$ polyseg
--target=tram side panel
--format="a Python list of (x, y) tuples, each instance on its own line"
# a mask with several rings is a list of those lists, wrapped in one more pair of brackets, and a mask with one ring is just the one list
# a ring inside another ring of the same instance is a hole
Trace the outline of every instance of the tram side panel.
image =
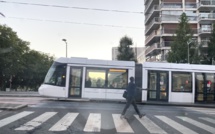
[[(85, 66), (83, 70), (82, 91), (82, 98), (95, 99), (99, 99), (116, 100), (124, 100), (124, 97), (123, 99), (122, 95), (125, 90), (125, 88), (103, 88), (105, 87), (100, 88), (86, 87), (86, 68)], [(132, 76), (135, 76), (135, 68), (133, 67), (121, 67), (117, 69), (126, 69), (127, 69), (128, 75), (127, 79), (128, 81), (126, 82), (129, 82), (129, 78)], [(109, 69), (114, 67), (107, 67), (104, 69)], [(114, 68), (116, 69), (118, 68)]]
[(148, 89), (147, 91), (148, 87), (148, 71), (147, 70), (143, 68), (142, 71), (142, 88), (147, 90), (142, 90), (142, 101), (147, 101), (147, 97)]

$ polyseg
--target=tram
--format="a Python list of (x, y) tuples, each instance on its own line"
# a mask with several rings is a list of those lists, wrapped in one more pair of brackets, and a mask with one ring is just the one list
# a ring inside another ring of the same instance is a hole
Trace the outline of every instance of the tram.
[(137, 94), (136, 100), (140, 102), (149, 101), (164, 101), (169, 102), (192, 103), (202, 102), (211, 103), (215, 103), (215, 65), (205, 65), (183, 64), (168, 63), (146, 62), (142, 64), (136, 64), (132, 61), (118, 61), (98, 60), (83, 58), (73, 58), (60, 58), (56, 60), (50, 68), (43, 83), (38, 90), (40, 95), (59, 98), (72, 98), (112, 100), (124, 100), (122, 95), (129, 81), (129, 77), (134, 76), (136, 85), (147, 90), (140, 90)]

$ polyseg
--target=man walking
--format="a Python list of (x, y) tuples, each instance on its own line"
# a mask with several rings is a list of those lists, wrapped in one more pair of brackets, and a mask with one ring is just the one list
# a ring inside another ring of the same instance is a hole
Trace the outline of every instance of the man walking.
[(142, 114), (140, 113), (138, 108), (137, 107), (135, 99), (136, 91), (137, 89), (135, 88), (137, 88), (135, 83), (134, 82), (134, 77), (130, 77), (130, 81), (126, 89), (127, 93), (126, 101), (127, 99), (127, 101), (123, 111), (121, 114), (121, 118), (120, 116), (121, 120), (123, 118), (125, 118), (125, 114), (127, 109), (129, 108), (130, 104), (132, 104), (136, 112), (139, 116), (139, 118), (143, 118), (142, 117), (146, 115), (144, 114)]

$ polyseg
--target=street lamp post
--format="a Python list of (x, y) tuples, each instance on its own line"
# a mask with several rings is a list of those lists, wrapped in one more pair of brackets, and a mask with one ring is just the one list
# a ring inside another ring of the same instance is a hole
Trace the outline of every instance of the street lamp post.
[(67, 40), (66, 39), (62, 39), (62, 41), (64, 41), (66, 45), (66, 58), (67, 56)]
[(194, 39), (189, 39), (191, 40), (187, 41), (188, 51), (187, 50), (188, 58), (188, 65), (190, 63), (189, 58), (189, 50), (190, 52), (189, 47), (191, 43), (192, 43)]

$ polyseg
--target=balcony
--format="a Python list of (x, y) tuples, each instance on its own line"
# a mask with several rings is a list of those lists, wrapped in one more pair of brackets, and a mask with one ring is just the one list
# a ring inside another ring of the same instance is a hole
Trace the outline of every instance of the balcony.
[(208, 24), (215, 23), (215, 13), (201, 13), (198, 17), (198, 22), (201, 24)]
[(146, 14), (145, 17), (145, 24), (147, 24), (151, 19), (152, 18), (160, 16), (159, 15), (160, 10), (160, 6), (158, 5), (154, 5), (152, 9), (151, 7), (151, 11), (150, 9), (149, 14)]
[(207, 48), (208, 46), (208, 44), (209, 40), (201, 40), (201, 47), (203, 48)]
[(148, 0), (150, 1), (146, 3), (146, 1), (145, 4), (146, 4), (145, 7), (145, 14), (150, 13), (149, 8), (150, 10), (152, 6), (155, 5), (159, 5), (159, 0)]
[(212, 32), (212, 28), (201, 28), (198, 30), (198, 34), (201, 36), (206, 36), (204, 37), (210, 36)]
[(161, 47), (168, 49), (170, 49), (171, 45), (172, 42), (173, 44), (173, 41), (162, 41), (161, 43)]
[(153, 18), (153, 19), (145, 28), (145, 35), (148, 35), (152, 30), (157, 29), (159, 28), (160, 24), (160, 18), (158, 17), (157, 17)]
[(145, 42), (146, 47), (147, 46), (152, 42), (159, 39), (161, 34), (160, 30), (156, 30), (152, 31), (152, 33), (148, 36), (146, 37)]
[(198, 2), (198, 8), (197, 6), (198, 10), (206, 11), (210, 11), (215, 9), (215, 0), (200, 0), (199, 4)]
[(146, 56), (150, 56), (157, 55), (159, 52), (160, 54), (160, 44), (158, 43), (154, 43), (154, 44), (150, 46), (147, 48), (146, 47), (145, 54)]
[[(170, 23), (168, 22), (175, 23), (179, 23), (180, 17), (180, 15), (166, 15), (161, 17), (161, 22), (164, 23)], [(188, 16), (189, 23), (197, 23), (197, 15), (196, 17), (194, 16), (190, 17), (192, 16)]]
[(185, 2), (185, 8), (188, 9), (192, 9), (190, 8), (196, 9), (197, 7), (197, 6), (196, 2)]
[[(164, 36), (173, 36), (171, 35), (176, 34), (176, 30), (179, 30), (176, 28), (163, 28), (161, 31), (161, 35)], [(196, 29), (192, 29), (194, 35), (198, 33), (198, 30)]]
[(165, 8), (168, 9), (175, 9), (173, 10), (177, 9), (181, 9), (183, 4), (180, 2), (162, 2), (161, 5), (161, 9)]

